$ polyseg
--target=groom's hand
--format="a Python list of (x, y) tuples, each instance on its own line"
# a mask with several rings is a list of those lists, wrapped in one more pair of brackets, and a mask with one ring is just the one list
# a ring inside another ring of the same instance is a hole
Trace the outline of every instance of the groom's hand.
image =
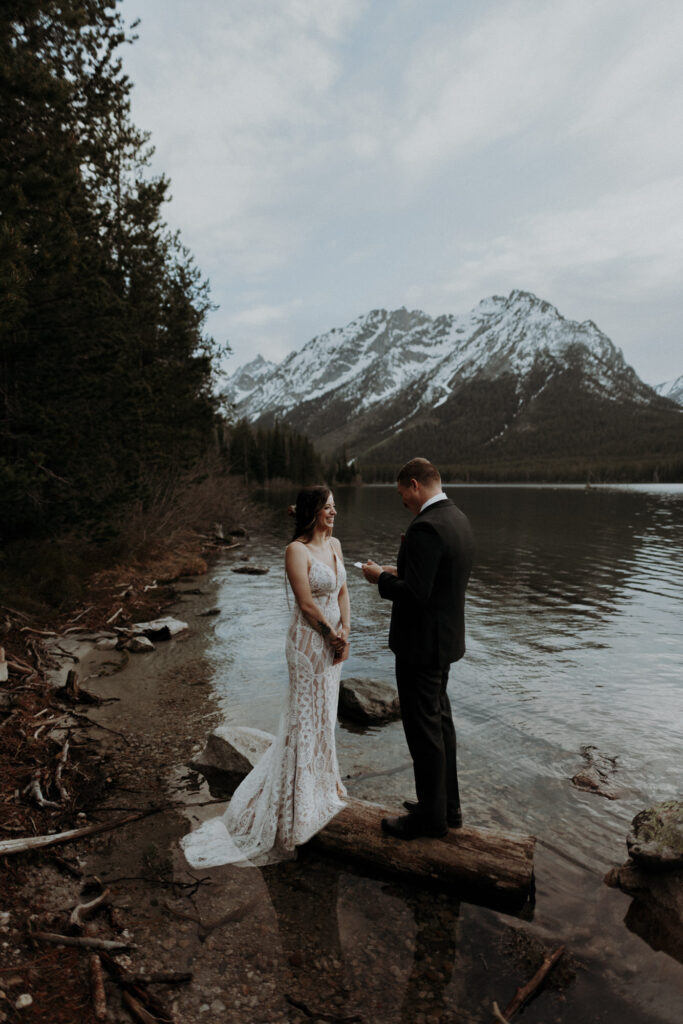
[(376, 584), (383, 570), (380, 565), (371, 560), (367, 560), (362, 567), (363, 574), (367, 581), (371, 583)]

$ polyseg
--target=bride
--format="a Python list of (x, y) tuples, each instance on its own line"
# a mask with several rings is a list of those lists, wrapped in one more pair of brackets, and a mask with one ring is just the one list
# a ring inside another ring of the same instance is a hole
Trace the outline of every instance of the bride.
[(350, 607), (340, 543), (332, 535), (336, 512), (332, 493), (325, 485), (302, 489), (290, 511), (295, 518), (294, 540), (286, 547), (285, 568), (296, 601), (288, 631), (285, 650), (289, 674), (288, 694), (276, 737), (266, 753), (237, 788), (224, 815), (208, 820), (180, 841), (187, 860), (193, 867), (210, 867), (228, 863), (269, 864), (295, 856), (295, 847), (308, 841), (345, 806), (346, 791), (340, 778), (336, 755), (334, 730), (336, 721), (341, 662), (348, 657)]

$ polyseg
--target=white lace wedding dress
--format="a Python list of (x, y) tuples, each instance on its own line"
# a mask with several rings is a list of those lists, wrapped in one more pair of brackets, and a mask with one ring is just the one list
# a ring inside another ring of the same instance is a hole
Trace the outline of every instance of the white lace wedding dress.
[[(332, 648), (308, 623), (295, 602), (286, 642), (289, 683), (287, 699), (273, 743), (236, 790), (224, 816), (208, 820), (180, 841), (186, 858), (193, 867), (211, 867), (229, 863), (260, 866), (295, 857), (295, 847), (306, 842), (330, 821), (345, 805), (346, 791), (341, 781), (337, 762), (334, 731), (336, 721), (341, 664), (334, 665)], [(313, 597), (327, 620), (336, 627), (340, 624), (339, 593), (346, 579), (343, 562), (335, 556), (336, 572), (307, 550), (309, 557), (309, 580)]]

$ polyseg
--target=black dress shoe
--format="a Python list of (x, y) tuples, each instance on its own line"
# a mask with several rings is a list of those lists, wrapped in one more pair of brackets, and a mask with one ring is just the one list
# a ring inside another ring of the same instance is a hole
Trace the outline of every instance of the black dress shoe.
[(436, 826), (431, 826), (416, 814), (386, 818), (382, 819), (381, 827), (384, 832), (397, 838), (405, 840), (410, 840), (422, 837), (443, 838), (447, 833), (449, 829)]
[[(447, 823), (449, 828), (458, 829), (463, 827), (463, 820), (461, 811), (457, 811), (455, 814), (448, 814)], [(415, 801), (405, 800), (402, 805), (410, 812), (414, 814), (419, 812), (419, 804)]]

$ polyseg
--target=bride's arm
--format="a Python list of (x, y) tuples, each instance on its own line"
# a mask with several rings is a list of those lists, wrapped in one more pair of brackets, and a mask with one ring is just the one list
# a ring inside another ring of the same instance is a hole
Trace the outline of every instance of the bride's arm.
[(324, 637), (335, 650), (344, 643), (343, 639), (336, 629), (327, 620), (314, 600), (311, 592), (308, 574), (308, 556), (302, 545), (297, 542), (293, 542), (286, 547), (285, 564), (286, 572), (296, 600), (302, 613), (312, 627)]
[[(346, 583), (339, 590), (338, 601), (340, 610), (341, 624), (340, 634), (342, 634), (345, 641), (347, 643), (350, 631), (350, 602), (348, 590)], [(339, 561), (343, 563), (343, 559), (341, 545), (337, 538), (333, 538), (332, 541)]]

